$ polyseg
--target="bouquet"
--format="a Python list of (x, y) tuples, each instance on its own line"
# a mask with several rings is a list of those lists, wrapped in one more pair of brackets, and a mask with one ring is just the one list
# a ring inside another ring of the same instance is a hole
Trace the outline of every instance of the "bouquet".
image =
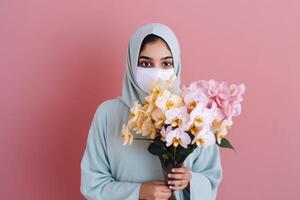
[[(176, 91), (172, 86), (176, 76), (172, 76), (169, 80), (164, 81), (160, 79), (150, 85), (151, 89), (151, 93), (145, 97), (143, 104), (136, 102), (130, 110), (130, 118), (127, 124), (123, 125), (121, 135), (123, 139), (123, 145), (132, 144), (134, 139), (142, 139), (151, 141), (148, 147), (148, 151), (154, 155), (158, 156), (161, 162), (166, 186), (168, 181), (167, 175), (173, 167), (181, 167), (185, 159), (193, 150), (199, 146), (206, 148), (215, 144), (221, 147), (235, 149), (226, 138), (229, 129), (233, 124), (233, 118), (241, 114), (241, 104), (245, 90), (245, 84), (235, 85), (223, 81), (219, 82), (215, 80), (201, 80), (193, 82), (189, 85), (185, 85), (181, 87), (180, 91)], [(142, 138), (134, 138), (134, 134), (146, 136)]]

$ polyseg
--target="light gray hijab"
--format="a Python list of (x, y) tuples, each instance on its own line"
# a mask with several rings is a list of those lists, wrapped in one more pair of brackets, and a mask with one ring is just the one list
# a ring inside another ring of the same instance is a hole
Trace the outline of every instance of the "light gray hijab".
[(176, 36), (172, 30), (167, 26), (163, 24), (157, 23), (151, 23), (142, 26), (133, 33), (130, 40), (128, 45), (126, 67), (126, 72), (123, 79), (122, 96), (118, 97), (121, 101), (125, 103), (129, 108), (132, 107), (134, 102), (137, 101), (140, 103), (143, 103), (144, 97), (149, 95), (143, 91), (138, 85), (135, 79), (134, 74), (133, 67), (137, 66), (140, 49), (143, 40), (146, 36), (150, 34), (154, 34), (164, 39), (170, 48), (173, 59), (173, 63), (175, 75), (176, 75), (176, 79), (173, 86), (179, 90), (180, 86), (181, 60), (180, 62), (180, 46)]

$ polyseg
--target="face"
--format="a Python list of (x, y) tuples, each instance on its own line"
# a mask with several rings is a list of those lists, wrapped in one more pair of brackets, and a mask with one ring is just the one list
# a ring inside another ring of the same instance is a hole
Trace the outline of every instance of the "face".
[(148, 43), (144, 46), (144, 48), (140, 53), (138, 61), (138, 66), (140, 67), (149, 68), (153, 68), (168, 69), (173, 68), (173, 60), (172, 55), (170, 51), (166, 45), (168, 45), (162, 40), (160, 39), (154, 42)]

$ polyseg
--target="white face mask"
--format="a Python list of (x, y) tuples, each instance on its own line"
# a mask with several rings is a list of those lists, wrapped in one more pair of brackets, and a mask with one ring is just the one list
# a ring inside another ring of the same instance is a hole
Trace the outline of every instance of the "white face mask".
[(149, 94), (150, 92), (150, 84), (155, 81), (159, 78), (163, 80), (168, 80), (174, 73), (174, 68), (167, 69), (153, 68), (147, 68), (136, 66), (134, 67), (136, 80), (139, 87), (144, 91)]

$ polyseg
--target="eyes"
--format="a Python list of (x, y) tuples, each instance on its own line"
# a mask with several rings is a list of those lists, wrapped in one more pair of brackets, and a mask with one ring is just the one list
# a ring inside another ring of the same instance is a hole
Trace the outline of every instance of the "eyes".
[(173, 67), (173, 63), (171, 62), (163, 62), (162, 65), (163, 68), (169, 68)]
[[(146, 60), (139, 60), (139, 62), (138, 66), (144, 67), (146, 68), (155, 67), (155, 64), (153, 62)], [(162, 61), (164, 62), (160, 63), (160, 67), (165, 69), (172, 68), (173, 66), (173, 62), (171, 61)]]

